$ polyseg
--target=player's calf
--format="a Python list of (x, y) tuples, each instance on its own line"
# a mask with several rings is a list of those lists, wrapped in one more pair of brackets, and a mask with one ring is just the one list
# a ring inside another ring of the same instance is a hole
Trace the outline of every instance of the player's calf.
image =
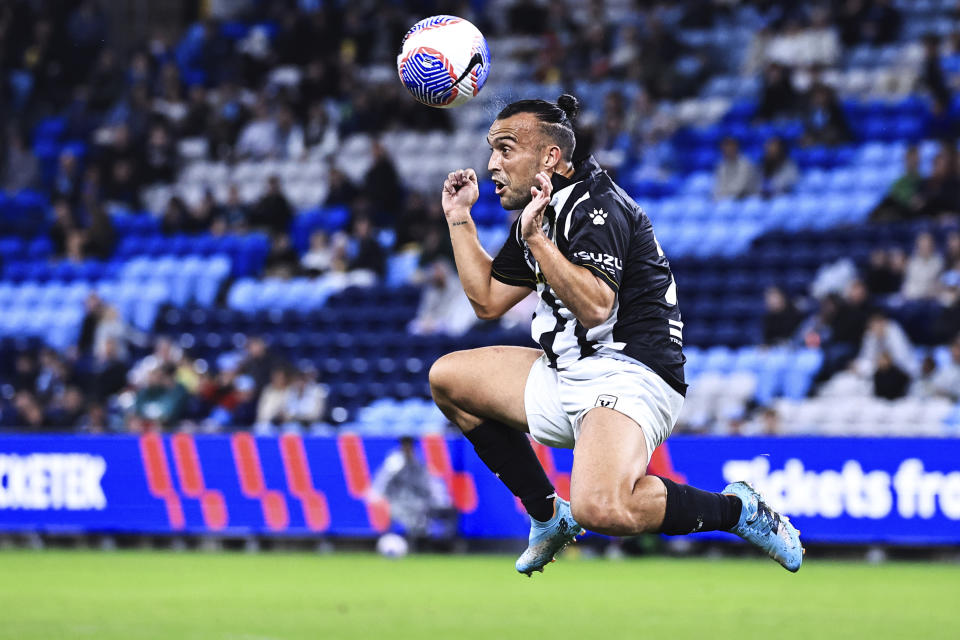
[[(660, 524), (658, 512), (662, 513), (663, 507), (662, 491), (650, 491), (648, 486), (638, 487), (636, 491), (629, 491), (627, 496), (615, 491), (595, 491), (588, 493), (578, 491), (572, 494), (571, 510), (576, 521), (586, 529), (606, 535), (625, 536), (657, 531)], [(646, 495), (638, 495), (639, 491)]]

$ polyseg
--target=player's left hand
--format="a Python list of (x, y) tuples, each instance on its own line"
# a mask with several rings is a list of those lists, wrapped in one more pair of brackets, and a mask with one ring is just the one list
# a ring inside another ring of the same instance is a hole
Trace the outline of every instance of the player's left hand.
[(520, 228), (523, 239), (527, 240), (539, 234), (543, 234), (543, 218), (545, 210), (550, 202), (552, 194), (552, 184), (549, 176), (544, 172), (539, 172), (535, 177), (539, 185), (530, 187), (532, 198), (521, 213)]

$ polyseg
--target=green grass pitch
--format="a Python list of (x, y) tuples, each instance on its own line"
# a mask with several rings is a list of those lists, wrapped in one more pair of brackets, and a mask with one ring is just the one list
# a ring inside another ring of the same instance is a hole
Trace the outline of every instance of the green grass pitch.
[(647, 559), (612, 561), (566, 557), (529, 579), (514, 572), (512, 556), (414, 556), (392, 561), (370, 554), (218, 553), (170, 552), (1, 551), (0, 560), (0, 639), (96, 639), (260, 640), (315, 639), (433, 639), (574, 638), (593, 639), (852, 638), (960, 638), (960, 565), (892, 563), (875, 566), (808, 558), (796, 576), (765, 559)]

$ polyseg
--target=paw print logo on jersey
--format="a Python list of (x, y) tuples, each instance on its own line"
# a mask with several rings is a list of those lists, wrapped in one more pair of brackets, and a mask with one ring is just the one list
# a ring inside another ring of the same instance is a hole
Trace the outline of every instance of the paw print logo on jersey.
[(608, 215), (602, 208), (600, 209), (594, 209), (591, 215), (592, 221), (594, 225), (603, 225)]

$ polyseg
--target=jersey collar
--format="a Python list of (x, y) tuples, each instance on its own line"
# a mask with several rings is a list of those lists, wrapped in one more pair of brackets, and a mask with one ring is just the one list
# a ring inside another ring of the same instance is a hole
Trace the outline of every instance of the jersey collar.
[(549, 206), (554, 210), (553, 216), (560, 212), (572, 192), (575, 185), (597, 173), (602, 171), (599, 165), (596, 161), (593, 156), (589, 156), (576, 165), (575, 164), (574, 172), (571, 177), (565, 177), (559, 174), (554, 173), (551, 179), (553, 187), (553, 195)]
[(553, 174), (551, 178), (554, 193), (583, 180), (603, 170), (592, 155), (590, 155), (574, 165), (574, 173), (569, 178), (556, 173)]

